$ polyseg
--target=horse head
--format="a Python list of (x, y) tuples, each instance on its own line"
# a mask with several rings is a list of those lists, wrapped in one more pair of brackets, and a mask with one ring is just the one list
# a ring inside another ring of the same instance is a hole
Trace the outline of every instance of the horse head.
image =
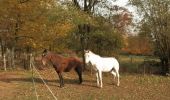
[(49, 50), (45, 49), (44, 50), (42, 53), (42, 55), (43, 57), (47, 55), (48, 51)]
[(48, 60), (46, 56), (47, 56), (48, 52), (48, 50), (46, 48), (42, 53), (42, 57), (41, 62), (42, 60), (43, 65), (47, 65), (46, 64)]
[(91, 51), (89, 50), (85, 50), (85, 62), (88, 63), (90, 62), (90, 59), (89, 59)]

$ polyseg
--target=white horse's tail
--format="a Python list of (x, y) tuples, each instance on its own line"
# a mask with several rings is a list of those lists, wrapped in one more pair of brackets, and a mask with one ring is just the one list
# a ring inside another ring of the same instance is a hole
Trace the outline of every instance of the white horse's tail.
[[(117, 76), (114, 77), (117, 77), (117, 86), (121, 85), (120, 84), (119, 77), (119, 63), (114, 57), (114, 61), (115, 65), (112, 69), (115, 71), (113, 72), (112, 70), (112, 74)], [(115, 72), (115, 73), (114, 74), (114, 72)]]

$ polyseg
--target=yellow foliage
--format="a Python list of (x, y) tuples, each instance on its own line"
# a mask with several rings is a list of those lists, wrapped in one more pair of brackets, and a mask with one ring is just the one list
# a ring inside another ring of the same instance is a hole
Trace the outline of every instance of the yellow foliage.
[(69, 32), (73, 30), (74, 26), (73, 24), (65, 22), (66, 23), (59, 23), (56, 25), (57, 31), (56, 29), (56, 34), (59, 36), (66, 36)]

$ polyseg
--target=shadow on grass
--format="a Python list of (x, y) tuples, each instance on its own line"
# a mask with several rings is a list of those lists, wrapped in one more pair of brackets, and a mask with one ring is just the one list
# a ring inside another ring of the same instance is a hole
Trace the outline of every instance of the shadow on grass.
[[(2, 78), (1, 77), (0, 82), (12, 83), (13, 82), (28, 82), (32, 83), (33, 81), (31, 77), (29, 78)], [(81, 85), (92, 86), (84, 83), (86, 82), (90, 82), (94, 83), (96, 81), (92, 80), (83, 80), (83, 83), (81, 84), (79, 84), (79, 80), (73, 79), (71, 79), (65, 78), (64, 81), (65, 86), (67, 84), (74, 84)], [(51, 86), (55, 86), (59, 87), (60, 82), (59, 79), (53, 80), (44, 79), (44, 80), (47, 84)], [(40, 79), (42, 78), (34, 78), (35, 83), (38, 84), (36, 83), (40, 84), (44, 84), (42, 80)], [(92, 87), (94, 87), (93, 85)]]

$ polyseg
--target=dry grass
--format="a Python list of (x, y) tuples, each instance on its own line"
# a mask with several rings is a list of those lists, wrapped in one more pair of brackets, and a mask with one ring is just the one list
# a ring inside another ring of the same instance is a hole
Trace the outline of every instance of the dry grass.
[[(65, 88), (60, 88), (59, 85), (58, 77), (54, 70), (52, 68), (48, 69), (46, 68), (43, 70), (39, 71), (43, 77), (58, 99), (59, 100), (170, 100), (170, 77), (164, 77), (151, 75), (149, 76), (145, 76), (134, 74), (135, 75), (125, 74), (121, 74), (120, 87), (115, 86), (116, 81), (114, 81), (112, 76), (109, 74), (104, 74), (103, 77), (103, 85), (104, 85), (102, 89), (96, 87), (96, 81), (95, 74), (93, 73), (85, 72), (83, 73), (83, 77), (84, 81), (82, 85), (78, 84), (77, 76), (73, 71), (69, 73), (64, 73), (65, 84)], [(31, 77), (31, 72), (27, 71), (24, 71), (20, 70), (22, 71), (5, 72), (1, 72), (0, 75), (0, 100), (36, 100), (36, 98), (33, 87)], [(35, 75), (36, 85), (39, 97), (39, 100), (53, 100), (52, 95), (48, 92), (46, 87), (43, 84), (38, 75)]]

